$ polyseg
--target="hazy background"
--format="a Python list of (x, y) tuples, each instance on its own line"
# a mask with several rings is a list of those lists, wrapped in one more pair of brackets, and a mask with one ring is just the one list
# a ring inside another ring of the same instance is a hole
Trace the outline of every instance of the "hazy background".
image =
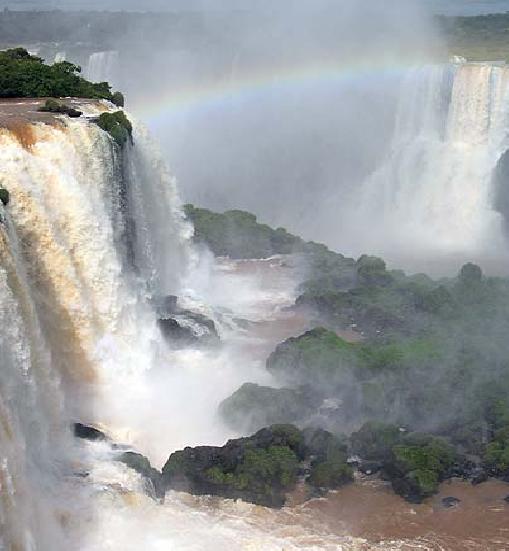
[[(390, 153), (398, 106), (402, 102), (401, 85), (412, 68), (447, 60), (447, 53), (432, 13), (473, 13), (509, 10), (509, 1), (367, 0), (287, 0), (275, 1), (193, 0), (110, 1), (54, 0), (50, 2), (0, 2), (12, 8), (56, 8), (102, 10), (164, 10), (166, 14), (98, 14), (91, 24), (81, 14), (60, 33), (58, 14), (46, 16), (44, 21), (36, 16), (19, 29), (29, 28), (35, 39), (28, 45), (36, 52), (40, 41), (51, 42), (51, 55), (42, 55), (51, 62), (57, 52), (87, 68), (89, 56), (100, 53), (101, 75), (127, 94), (127, 108), (148, 124), (162, 146), (163, 154), (177, 178), (183, 200), (214, 209), (242, 208), (254, 212), (262, 220), (353, 255), (363, 252), (385, 253), (397, 247), (368, 213), (356, 213), (355, 200), (363, 184)], [(404, 235), (413, 253), (420, 249), (413, 235)], [(412, 85), (410, 93), (419, 99), (418, 87)], [(416, 183), (418, 173), (405, 184)], [(359, 233), (368, 237), (359, 241)]]
[[(139, 11), (150, 10), (200, 9), (207, 8), (243, 8), (263, 5), (269, 6), (274, 3), (266, 0), (251, 1), (246, 0), (146, 0), (142, 2), (138, 0), (44, 0), (39, 1), (27, 0), (0, 0), (0, 7), (8, 7), (14, 9), (96, 9), (100, 10), (109, 9), (115, 10), (120, 9), (126, 9)], [(443, 13), (451, 15), (472, 15), (480, 13), (491, 13), (509, 11), (509, 0), (420, 0), (421, 3), (427, 6), (436, 13)], [(316, 2), (308, 2), (313, 5)], [(279, 4), (290, 2), (279, 2)]]

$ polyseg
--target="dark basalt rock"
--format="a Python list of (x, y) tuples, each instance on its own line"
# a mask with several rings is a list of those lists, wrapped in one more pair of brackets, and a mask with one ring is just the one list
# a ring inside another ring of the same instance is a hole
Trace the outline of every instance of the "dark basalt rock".
[(265, 426), (274, 424), (295, 423), (302, 422), (318, 408), (322, 400), (310, 387), (303, 387), (293, 389), (285, 388), (277, 389), (250, 383), (246, 383), (232, 395), (220, 404), (219, 412), (228, 425), (238, 430), (253, 431)]
[(346, 463), (346, 445), (327, 431), (311, 430), (304, 433), (292, 425), (274, 425), (267, 428), (262, 429), (252, 436), (228, 441), (224, 447), (203, 446), (194, 448), (187, 448), (172, 454), (163, 468), (162, 475), (164, 488), (188, 492), (199, 495), (207, 494), (242, 500), (270, 507), (280, 507), (284, 505), (287, 493), (295, 487), (299, 475), (306, 472), (306, 461), (311, 462), (307, 481), (312, 486), (326, 489), (335, 488), (352, 480), (352, 471)]
[(374, 475), (380, 472), (383, 467), (383, 463), (375, 461), (367, 461), (361, 463), (358, 468), (359, 471), (364, 474), (369, 476)]
[(199, 344), (216, 344), (219, 340), (219, 336), (214, 321), (202, 314), (181, 308), (177, 304), (178, 298), (171, 295), (154, 300), (156, 311), (159, 317), (158, 322), (159, 327), (163, 335), (168, 341), (171, 346), (176, 347)]
[(7, 206), (9, 203), (10, 199), (10, 195), (8, 190), (4, 188), (0, 188), (0, 200), (4, 206)]
[(78, 118), (82, 116), (82, 112), (71, 107), (65, 104), (61, 103), (54, 99), (48, 99), (43, 106), (39, 108), (39, 111), (44, 112), (48, 112), (58, 114), (65, 114), (72, 118)]
[(84, 439), (92, 441), (102, 441), (107, 440), (106, 435), (101, 431), (91, 426), (88, 426), (78, 422), (73, 424), (74, 436), (77, 438)]
[(505, 502), (509, 503), (509, 493), (504, 499)]
[(117, 459), (118, 461), (123, 463), (141, 475), (142, 475), (146, 482), (146, 493), (151, 496), (158, 499), (163, 499), (165, 494), (164, 485), (163, 485), (161, 472), (154, 468), (152, 466), (147, 458), (140, 454), (130, 451), (121, 454)]
[(477, 468), (472, 474), (470, 478), (472, 484), (474, 485), (478, 485), (484, 483), (488, 481), (489, 477), (488, 473), (484, 470), (480, 468)]
[(441, 502), (444, 508), (452, 508), (458, 506), (461, 502), (461, 500), (455, 497), (450, 496), (452, 497), (447, 497), (442, 499)]
[(298, 429), (290, 425), (276, 425), (262, 430), (251, 437), (228, 441), (224, 447), (200, 446), (173, 453), (163, 468), (162, 472), (165, 488), (188, 492), (199, 495), (209, 494), (246, 501), (270, 507), (281, 507), (285, 501), (285, 494), (293, 488), (297, 481), (299, 459), (304, 457), (304, 445), (302, 435)]

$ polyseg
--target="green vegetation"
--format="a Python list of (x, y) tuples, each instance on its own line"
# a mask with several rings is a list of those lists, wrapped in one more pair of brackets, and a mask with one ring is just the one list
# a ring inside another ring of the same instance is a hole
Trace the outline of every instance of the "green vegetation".
[(358, 366), (357, 346), (346, 342), (334, 333), (323, 328), (318, 328), (307, 332), (298, 338), (291, 338), (279, 345), (267, 360), (267, 369), (278, 377), (281, 382), (292, 384), (307, 384), (311, 381), (323, 381), (327, 384), (339, 384)]
[(353, 469), (347, 464), (348, 454), (348, 447), (344, 438), (338, 437), (325, 430), (317, 429), (305, 429), (304, 434), (307, 451), (312, 459), (310, 473), (306, 480), (307, 483), (317, 488), (335, 489), (353, 481)]
[(207, 209), (198, 208), (188, 204), (184, 206), (187, 217), (193, 222), (195, 229), (194, 238), (196, 242), (206, 244), (216, 256), (226, 256), (237, 259), (252, 258), (265, 258), (278, 254), (286, 254), (294, 252), (298, 246), (303, 243), (300, 239), (290, 234), (282, 228), (274, 230), (268, 226), (257, 222), (256, 216), (240, 210), (232, 210), (221, 214), (215, 213)]
[(108, 112), (103, 113), (100, 115), (97, 123), (99, 127), (109, 133), (119, 146), (124, 146), (128, 141), (132, 141), (132, 136), (133, 128), (131, 123), (123, 111), (117, 111), (112, 113)]
[(4, 188), (0, 188), (0, 200), (4, 206), (7, 206), (9, 203), (10, 199), (10, 195), (8, 190)]
[(309, 478), (306, 481), (311, 485), (320, 488), (335, 489), (353, 481), (353, 469), (343, 462), (328, 461), (312, 466)]
[(24, 48), (16, 48), (0, 52), (0, 97), (76, 97), (96, 99), (112, 99), (111, 89), (108, 83), (91, 83), (79, 75), (81, 71), (80, 67), (66, 61), (59, 62), (52, 65), (46, 65), (41, 58), (31, 55)]
[(309, 430), (303, 432), (291, 425), (274, 425), (259, 431), (252, 436), (230, 441), (221, 448), (206, 447), (190, 448), (172, 454), (163, 469), (162, 477), (166, 488), (182, 489), (197, 494), (211, 494), (243, 499), (251, 502), (274, 507), (282, 506), (286, 498), (286, 494), (294, 488), (304, 461), (311, 461), (311, 471), (307, 481), (310, 485), (324, 489), (333, 489), (352, 480), (352, 472), (346, 463), (347, 454), (345, 445), (330, 433), (322, 430)]
[(219, 412), (232, 428), (248, 432), (254, 431), (262, 427), (278, 423), (297, 423), (313, 412), (319, 405), (321, 401), (309, 388), (288, 389), (275, 389), (254, 384), (246, 383), (220, 405)]
[[(277, 253), (297, 252), (307, 265), (307, 278), (301, 286), (296, 306), (315, 321), (317, 328), (279, 344), (267, 360), (267, 368), (283, 388), (274, 389), (246, 384), (223, 403), (220, 409), (223, 418), (236, 429), (257, 427), (264, 423), (291, 422), (303, 427), (317, 420), (335, 433), (362, 428), (351, 435), (350, 449), (365, 461), (380, 465), (397, 493), (412, 501), (420, 501), (435, 492), (440, 482), (454, 473), (478, 481), (490, 474), (509, 479), (509, 345), (509, 279), (485, 276), (480, 267), (470, 263), (463, 265), (456, 276), (435, 281), (423, 274), (408, 276), (402, 271), (388, 269), (383, 259), (365, 255), (356, 260), (344, 257), (319, 244), (305, 242), (287, 233), (284, 247), (273, 247), (273, 229), (257, 223), (255, 216), (235, 210), (222, 215), (188, 205), (187, 212), (197, 224), (196, 239), (209, 245), (216, 254), (238, 257), (262, 257)], [(308, 480), (318, 486), (325, 482), (329, 485), (348, 479), (348, 469), (340, 470), (334, 459), (322, 457)], [(350, 343), (340, 336), (347, 329), (356, 331), (360, 338)], [(407, 435), (407, 430), (424, 432), (425, 436)], [(338, 463), (345, 466), (344, 457)]]
[(411, 434), (404, 439), (402, 444), (394, 446), (392, 450), (393, 460), (385, 463), (385, 470), (391, 479), (395, 491), (407, 499), (419, 502), (437, 492), (439, 483), (446, 478), (447, 474), (454, 465), (457, 459), (454, 449), (442, 439), (433, 437), (429, 435)]
[(125, 105), (125, 100), (124, 96), (121, 92), (117, 91), (118, 92), (113, 93), (111, 100), (113, 104), (117, 106), (118, 107), (124, 107)]
[(401, 442), (402, 434), (398, 427), (386, 423), (375, 421), (370, 421), (362, 426), (360, 430), (351, 435), (351, 443), (353, 452), (366, 460), (374, 461), (387, 459), (390, 455), (394, 446)]

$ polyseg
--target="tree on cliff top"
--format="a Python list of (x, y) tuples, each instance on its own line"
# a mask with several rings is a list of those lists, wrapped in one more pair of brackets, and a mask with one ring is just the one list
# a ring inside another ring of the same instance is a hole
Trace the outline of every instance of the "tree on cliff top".
[(42, 59), (32, 55), (23, 48), (0, 51), (0, 97), (83, 97), (95, 99), (106, 99), (111, 100), (113, 97), (110, 86), (107, 82), (91, 83), (80, 75), (81, 67), (65, 61), (50, 65), (46, 65)]

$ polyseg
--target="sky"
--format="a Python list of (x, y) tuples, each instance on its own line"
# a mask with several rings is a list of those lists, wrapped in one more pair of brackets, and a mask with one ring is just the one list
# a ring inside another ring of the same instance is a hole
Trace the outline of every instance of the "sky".
[[(0, 8), (8, 7), (12, 9), (46, 9), (50, 8), (69, 9), (94, 9), (101, 10), (108, 9), (113, 10), (117, 9), (136, 10), (142, 11), (151, 10), (186, 9), (196, 9), (222, 7), (226, 6), (231, 7), (246, 6), (263, 3), (270, 4), (267, 0), (255, 0), (251, 2), (244, 0), (34, 0), (0, 0)], [(450, 15), (472, 15), (482, 13), (493, 13), (509, 11), (509, 0), (416, 0), (428, 6), (436, 13), (444, 13)], [(387, 0), (378, 0), (382, 2)]]

